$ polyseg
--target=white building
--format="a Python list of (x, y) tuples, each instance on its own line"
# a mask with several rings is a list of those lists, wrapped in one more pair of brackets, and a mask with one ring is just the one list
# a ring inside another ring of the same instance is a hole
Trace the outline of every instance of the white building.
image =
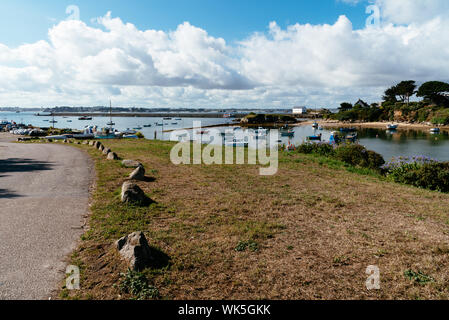
[(308, 111), (306, 107), (294, 107), (292, 113), (295, 115), (300, 115), (307, 114), (307, 110)]

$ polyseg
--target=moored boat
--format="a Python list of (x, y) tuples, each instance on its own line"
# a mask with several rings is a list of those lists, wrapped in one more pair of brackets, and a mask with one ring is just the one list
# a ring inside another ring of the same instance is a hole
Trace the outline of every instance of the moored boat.
[(387, 127), (388, 130), (396, 130), (398, 127), (398, 125), (390, 124), (388, 124)]
[(312, 136), (308, 136), (307, 139), (309, 141), (321, 141), (322, 139), (322, 134), (317, 134), (319, 135)]
[(441, 129), (439, 128), (433, 128), (429, 130), (431, 131), (429, 132), (436, 134), (441, 132)]
[(352, 127), (350, 128), (340, 128), (340, 132), (356, 132), (357, 130), (356, 128)]
[(126, 139), (138, 139), (140, 138), (136, 135), (124, 135), (123, 138)]
[(358, 136), (357, 133), (352, 134), (348, 135), (345, 137), (346, 141), (354, 143), (358, 140)]
[(281, 130), (281, 136), (286, 137), (293, 137), (295, 133), (294, 132), (293, 130)]

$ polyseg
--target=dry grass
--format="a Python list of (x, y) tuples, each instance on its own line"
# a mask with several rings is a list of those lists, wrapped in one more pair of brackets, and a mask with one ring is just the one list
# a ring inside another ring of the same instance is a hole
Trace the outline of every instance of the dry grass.
[[(260, 177), (256, 166), (174, 166), (168, 158), (172, 143), (148, 141), (109, 141), (104, 143), (123, 158), (140, 160), (156, 181), (138, 183), (157, 204), (144, 209), (122, 205), (118, 198), (120, 186), (131, 170), (120, 167), (119, 162), (106, 161), (96, 150), (81, 145), (95, 158), (98, 177), (97, 188), (93, 198), (90, 228), (71, 260), (82, 268), (81, 291), (74, 295), (62, 289), (59, 296), (86, 299), (110, 299), (131, 298), (121, 294), (116, 286), (120, 281), (119, 273), (126, 270), (113, 246), (114, 241), (130, 232), (141, 230), (145, 232), (151, 244), (171, 256), (170, 266), (156, 270), (146, 270), (145, 274), (165, 299), (447, 299), (449, 295), (449, 270), (448, 220), (449, 195), (421, 190), (384, 181), (375, 176), (352, 173), (337, 163), (298, 154), (281, 154), (279, 174), (271, 177)], [(367, 291), (365, 270), (370, 264), (379, 266), (381, 273), (381, 291)], [(408, 270), (419, 271), (435, 280), (427, 283), (417, 283), (403, 275)], [(250, 244), (240, 250), (234, 250), (242, 243)]]

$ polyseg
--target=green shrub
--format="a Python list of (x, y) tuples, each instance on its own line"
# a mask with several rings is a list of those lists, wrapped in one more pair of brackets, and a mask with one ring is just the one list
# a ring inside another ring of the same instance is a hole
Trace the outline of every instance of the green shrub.
[(131, 294), (137, 298), (138, 300), (155, 299), (159, 298), (159, 291), (154, 287), (148, 284), (148, 280), (143, 273), (138, 272), (128, 269), (127, 273), (122, 275), (123, 278), (119, 286), (121, 292)]
[(416, 163), (406, 163), (392, 170), (388, 170), (387, 176), (396, 182), (410, 185), (421, 188), (443, 192), (449, 192), (449, 162), (433, 162), (424, 164)]
[(360, 145), (342, 145), (335, 148), (334, 145), (326, 143), (304, 143), (297, 148), (298, 152), (305, 154), (313, 154), (321, 156), (328, 157), (344, 162), (352, 166), (378, 170), (385, 164), (383, 157), (379, 154), (373, 151), (366, 150), (366, 148)]
[(335, 154), (334, 148), (331, 144), (325, 143), (304, 143), (298, 147), (298, 152), (305, 154), (316, 154), (322, 156), (331, 156)]
[(351, 165), (365, 168), (374, 169), (378, 170), (385, 162), (382, 156), (373, 151), (366, 150), (366, 148), (360, 145), (343, 145), (338, 147), (335, 151), (335, 157), (336, 159)]

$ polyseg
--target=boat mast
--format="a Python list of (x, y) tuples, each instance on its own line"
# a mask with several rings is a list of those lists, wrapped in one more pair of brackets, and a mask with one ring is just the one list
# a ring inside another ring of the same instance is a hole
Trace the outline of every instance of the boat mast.
[(110, 122), (109, 122), (111, 130), (112, 130), (113, 123), (112, 120), (112, 102), (110, 99)]

